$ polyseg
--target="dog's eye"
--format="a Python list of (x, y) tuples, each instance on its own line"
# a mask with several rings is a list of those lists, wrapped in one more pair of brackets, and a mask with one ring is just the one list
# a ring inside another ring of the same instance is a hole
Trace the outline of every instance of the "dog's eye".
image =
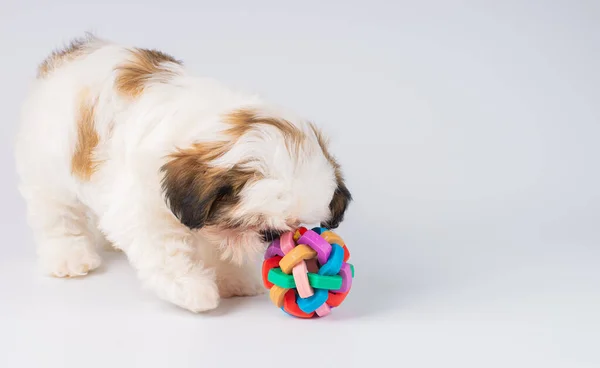
[(267, 230), (262, 230), (260, 233), (264, 242), (271, 242), (278, 238), (284, 232), (276, 229), (265, 229)]

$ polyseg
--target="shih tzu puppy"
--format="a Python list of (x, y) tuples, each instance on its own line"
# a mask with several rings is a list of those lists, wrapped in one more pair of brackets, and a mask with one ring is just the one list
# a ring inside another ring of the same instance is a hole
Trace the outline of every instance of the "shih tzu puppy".
[(22, 119), (16, 145), (16, 158), (20, 191), (27, 204), (28, 221), (34, 233), (40, 264), (47, 273), (59, 277), (83, 276), (101, 264), (98, 247), (107, 245), (123, 251), (142, 283), (162, 299), (193, 312), (207, 311), (217, 307), (221, 297), (255, 295), (263, 291), (255, 256), (263, 251), (268, 240), (301, 224), (320, 224), (332, 228), (338, 226), (351, 199), (338, 163), (328, 150), (327, 142), (314, 124), (268, 103), (258, 97), (233, 91), (213, 80), (191, 76), (180, 61), (160, 51), (121, 46), (92, 36), (73, 41), (67, 48), (52, 53), (39, 67), (37, 76), (23, 106)]

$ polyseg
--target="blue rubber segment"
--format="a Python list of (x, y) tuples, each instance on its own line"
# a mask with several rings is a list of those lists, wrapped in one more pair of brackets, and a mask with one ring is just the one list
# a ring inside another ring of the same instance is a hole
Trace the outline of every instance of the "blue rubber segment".
[(328, 290), (324, 289), (314, 289), (314, 294), (310, 297), (306, 298), (302, 298), (298, 297), (297, 302), (299, 309), (306, 313), (312, 313), (324, 303), (328, 300)]
[(342, 266), (344, 255), (344, 250), (340, 245), (336, 244), (332, 244), (332, 250), (329, 257), (328, 261), (319, 269), (318, 274), (326, 276), (331, 276), (335, 275), (339, 273)]
[(315, 227), (311, 229), (313, 231), (320, 235), (322, 233), (328, 230), (328, 229), (321, 227)]

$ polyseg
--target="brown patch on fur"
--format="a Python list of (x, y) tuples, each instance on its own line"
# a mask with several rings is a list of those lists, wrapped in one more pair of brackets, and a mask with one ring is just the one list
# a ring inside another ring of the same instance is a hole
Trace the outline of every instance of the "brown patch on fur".
[(334, 169), (337, 185), (335, 192), (329, 206), (331, 214), (331, 218), (322, 225), (328, 228), (337, 228), (343, 220), (346, 211), (349, 204), (352, 200), (351, 194), (346, 186), (340, 165), (330, 152), (328, 148), (328, 144), (327, 140), (323, 134), (314, 124), (309, 124), (312, 130), (324, 155), (330, 163)]
[(71, 168), (72, 174), (85, 181), (89, 181), (93, 173), (95, 172), (99, 162), (94, 160), (94, 151), (99, 141), (99, 136), (95, 128), (95, 116), (96, 100), (90, 94), (89, 90), (85, 90), (80, 93), (78, 106), (77, 127), (77, 139), (71, 162)]
[(118, 91), (124, 95), (136, 97), (140, 95), (150, 80), (164, 83), (168, 82), (176, 73), (167, 65), (174, 64), (181, 65), (182, 63), (171, 56), (160, 51), (136, 48), (130, 50), (131, 55), (131, 59), (116, 68), (117, 74), (115, 81), (115, 86)]
[(239, 200), (239, 196), (245, 184), (260, 178), (259, 174), (238, 164), (231, 168), (215, 167), (208, 165), (211, 161), (219, 157), (227, 151), (227, 144), (209, 143), (211, 144), (197, 144), (188, 149), (181, 150), (171, 156), (169, 161), (161, 168), (164, 173), (163, 188), (168, 204), (175, 215), (182, 223), (191, 229), (198, 229), (208, 225), (230, 221), (228, 216), (235, 207)]
[(54, 70), (68, 62), (76, 59), (90, 52), (94, 49), (93, 44), (99, 41), (95, 36), (89, 34), (84, 37), (72, 40), (67, 46), (61, 49), (55, 50), (38, 66), (37, 74), (37, 78), (45, 78)]
[(224, 132), (232, 137), (239, 138), (255, 127), (260, 124), (270, 126), (279, 130), (283, 135), (287, 146), (291, 153), (297, 153), (300, 149), (306, 137), (304, 132), (287, 120), (271, 117), (264, 117), (260, 116), (254, 111), (250, 109), (238, 109), (226, 115), (225, 121), (232, 125)]
[(317, 126), (311, 123), (310, 126), (324, 155), (336, 171), (336, 177), (337, 179), (339, 174), (341, 177), (341, 173), (339, 173), (340, 167), (337, 161), (329, 151), (328, 146), (328, 142), (321, 130), (319, 130)]

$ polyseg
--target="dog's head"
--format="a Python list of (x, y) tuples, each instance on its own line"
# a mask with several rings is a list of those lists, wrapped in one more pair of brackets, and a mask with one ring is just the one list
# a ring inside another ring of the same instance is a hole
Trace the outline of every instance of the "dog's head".
[[(284, 119), (279, 115), (256, 109), (243, 109), (233, 111), (223, 117), (223, 128), (220, 132), (221, 138), (209, 141), (200, 141), (171, 155), (162, 169), (164, 173), (163, 188), (168, 205), (179, 221), (192, 230), (200, 230), (220, 241), (226, 252), (232, 252), (231, 248), (253, 248), (301, 224), (318, 224), (330, 228), (338, 227), (351, 200), (351, 195), (344, 182), (340, 166), (328, 151), (327, 144), (321, 133), (314, 125), (298, 119)], [(249, 249), (238, 249), (243, 252)]]

